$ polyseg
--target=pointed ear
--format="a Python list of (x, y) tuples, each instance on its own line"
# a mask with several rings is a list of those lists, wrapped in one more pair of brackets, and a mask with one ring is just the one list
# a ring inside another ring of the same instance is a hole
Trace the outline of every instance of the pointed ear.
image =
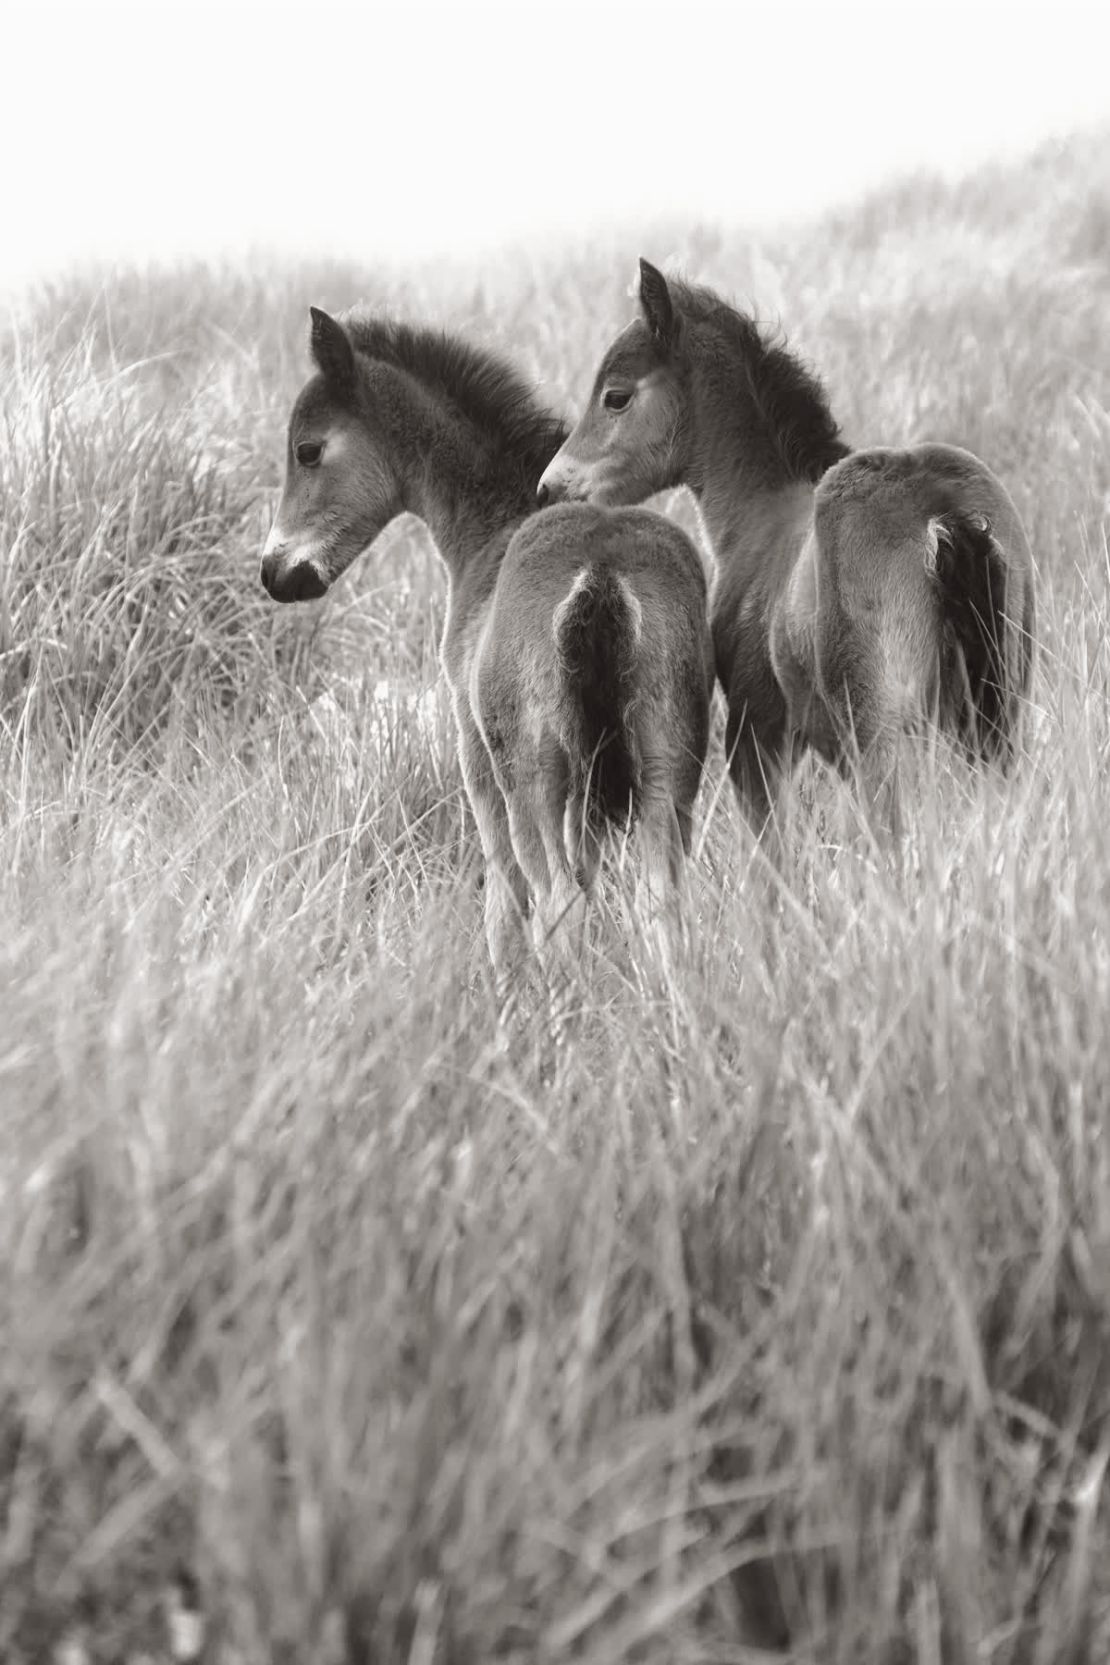
[(654, 338), (662, 345), (668, 344), (674, 335), (675, 323), (675, 313), (667, 281), (663, 274), (642, 256), (639, 263), (639, 297), (646, 322)]
[(316, 307), (310, 307), (311, 327), (310, 344), (312, 355), (320, 371), (337, 393), (350, 393), (353, 389), (357, 378), (353, 349), (344, 328), (326, 312)]

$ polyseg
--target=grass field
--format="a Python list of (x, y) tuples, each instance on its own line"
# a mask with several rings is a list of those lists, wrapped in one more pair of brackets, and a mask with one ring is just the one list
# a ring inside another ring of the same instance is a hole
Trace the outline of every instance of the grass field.
[(953, 187), (919, 181), (778, 241), (658, 228), (642, 251), (756, 303), (825, 376), (848, 439), (860, 444), (938, 437), (971, 446), (999, 470), (1027, 522), (1038, 561), (1041, 649), (1025, 754), (1009, 778), (977, 777), (943, 749), (919, 763), (913, 823), (901, 853), (875, 844), (842, 785), (807, 765), (794, 795), (785, 875), (769, 877), (728, 796), (717, 739), (703, 796), (692, 963), (670, 983), (599, 905), (570, 1037), (556, 1042), (544, 1007), (500, 1031), (481, 941), (480, 868), (435, 658), (445, 585), (423, 529), (400, 522), (322, 604), (275, 609), (258, 585), (257, 558), (283, 469), (283, 421), (306, 370), (306, 306), (378, 301), (510, 347), (558, 404), (582, 399), (599, 350), (625, 315), (636, 248), (585, 248), (450, 279), (315, 266), (72, 279), (27, 298), (0, 339), (0, 1101), (0, 1251), (0, 1661), (435, 1665), (578, 1661), (586, 1665), (738, 1665), (773, 1658), (824, 1665), (1102, 1665), (1110, 1655), (1110, 945), (1110, 146), (1104, 133)]

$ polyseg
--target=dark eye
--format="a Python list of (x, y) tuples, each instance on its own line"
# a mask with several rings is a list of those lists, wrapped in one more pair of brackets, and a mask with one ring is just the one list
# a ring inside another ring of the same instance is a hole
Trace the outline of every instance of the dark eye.
[(298, 464), (304, 467), (311, 468), (317, 466), (320, 462), (324, 446), (318, 442), (303, 441), (297, 445), (295, 453)]
[(610, 388), (604, 392), (602, 403), (607, 410), (618, 412), (623, 411), (628, 405), (632, 397), (632, 391)]

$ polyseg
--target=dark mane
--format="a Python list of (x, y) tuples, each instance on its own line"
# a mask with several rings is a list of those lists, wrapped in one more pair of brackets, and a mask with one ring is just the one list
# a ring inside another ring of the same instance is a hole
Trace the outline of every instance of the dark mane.
[(562, 421), (539, 403), (535, 395), (515, 371), (493, 353), (443, 331), (355, 313), (345, 315), (342, 321), (356, 352), (397, 367), (446, 400), (455, 411), (492, 442), (498, 455), (519, 468), (531, 489), (568, 434)]
[(815, 483), (836, 462), (849, 454), (850, 448), (842, 441), (824, 389), (817, 377), (780, 342), (766, 340), (754, 320), (734, 308), (709, 289), (671, 279), (670, 289), (680, 315), (692, 322), (709, 325), (726, 340), (746, 370), (751, 397), (778, 458), (791, 480)]

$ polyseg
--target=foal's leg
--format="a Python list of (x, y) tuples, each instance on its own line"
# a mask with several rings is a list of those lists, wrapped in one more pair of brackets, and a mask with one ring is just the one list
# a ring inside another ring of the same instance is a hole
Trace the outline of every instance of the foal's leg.
[(567, 961), (575, 926), (580, 923), (582, 894), (569, 860), (564, 833), (568, 785), (568, 770), (565, 755), (553, 738), (544, 742), (529, 761), (514, 760), (512, 785), (506, 792), (509, 825), (516, 857), (527, 878), (534, 897), (537, 946), (557, 961)]
[(575, 926), (581, 918), (575, 906), (580, 896), (562, 845), (562, 801), (553, 807), (548, 781), (535, 773), (525, 782), (517, 780), (506, 795), (509, 825), (517, 858), (526, 875), (534, 900), (534, 942), (547, 985), (549, 1015), (553, 1023), (552, 1038), (557, 1044), (565, 1039), (570, 992), (576, 984), (577, 957), (574, 950)]
[(729, 770), (741, 811), (756, 837), (772, 860), (778, 860), (780, 831), (776, 813), (783, 781), (792, 771), (795, 753), (790, 733), (785, 722), (764, 733), (761, 739), (757, 739), (748, 723), (734, 723), (730, 718), (726, 724), (726, 752)]
[[(550, 877), (547, 930), (556, 939), (563, 954), (580, 954), (586, 895), (592, 872), (588, 862), (584, 870), (573, 858), (566, 837), (567, 814), (571, 799), (569, 762), (561, 746), (552, 740), (544, 749), (541, 763), (542, 805), (539, 821)], [(592, 863), (596, 867), (596, 852)]]
[(655, 1040), (656, 1058), (677, 1128), (684, 1126), (684, 1091), (680, 1061), (683, 1047), (682, 976), (689, 941), (686, 905), (686, 851), (689, 834), (689, 814), (682, 816), (668, 780), (653, 775), (650, 763), (645, 771), (637, 830), (639, 857), (635, 910), (639, 928), (632, 941), (644, 944), (647, 952), (633, 952), (633, 973), (645, 1007), (645, 1016)]
[(583, 893), (589, 893), (593, 886), (600, 863), (602, 848), (601, 837), (590, 816), (585, 789), (575, 788), (567, 794), (563, 812), (563, 845), (578, 885)]
[(882, 648), (877, 632), (865, 625), (844, 618), (834, 674), (827, 680), (827, 703), (837, 731), (842, 769), (856, 775), (866, 815), (873, 833), (891, 835), (896, 846), (901, 842), (903, 823), (898, 759), (905, 730), (914, 713), (909, 698), (900, 704), (889, 699), (884, 684), (885, 669)]
[(734, 723), (730, 715), (726, 725), (726, 759), (741, 811), (757, 837), (761, 837), (771, 816), (772, 796), (769, 780), (760, 749), (746, 724)]
[(657, 945), (664, 968), (670, 975), (686, 941), (685, 894), (685, 858), (689, 843), (689, 805), (684, 818), (679, 813), (671, 778), (673, 773), (662, 760), (644, 759), (639, 818), (639, 841), (641, 853), (637, 886), (637, 910)]
[(516, 858), (504, 796), (496, 780), (487, 747), (473, 719), (457, 710), (462, 774), (478, 830), (485, 860), (485, 926), (491, 960), (501, 996), (505, 996), (528, 954), (527, 919), (529, 898), (526, 878)]

